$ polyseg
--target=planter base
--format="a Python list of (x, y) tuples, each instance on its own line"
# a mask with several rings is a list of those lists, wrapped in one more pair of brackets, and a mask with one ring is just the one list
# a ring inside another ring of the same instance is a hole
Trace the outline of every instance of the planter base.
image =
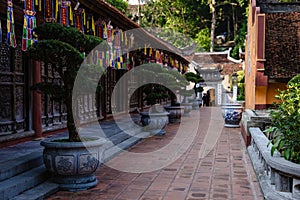
[(142, 126), (143, 131), (150, 132), (151, 135), (163, 135), (167, 132), (164, 129), (169, 122), (168, 117), (169, 113), (165, 112), (160, 112), (152, 113), (146, 112), (142, 112), (140, 113), (141, 117), (141, 122), (143, 126), (143, 128)]
[(165, 108), (169, 113), (169, 122), (172, 123), (180, 123), (181, 121), (181, 116), (183, 115), (184, 111), (184, 106), (166, 106)]
[(65, 139), (63, 138), (57, 139), (57, 141), (52, 141), (53, 139), (49, 138), (42, 141), (41, 145), (45, 147), (43, 154), (43, 158), (45, 166), (52, 174), (52, 181), (59, 184), (60, 189), (64, 190), (73, 191), (77, 191), (86, 190), (97, 185), (98, 181), (95, 177), (94, 174), (100, 164), (100, 161), (102, 161), (105, 140), (101, 138), (92, 136), (86, 136), (89, 141), (81, 142), (61, 142), (60, 140)]
[(225, 122), (224, 127), (233, 128), (237, 128), (241, 126), (239, 125), (237, 125), (227, 124)]
[(73, 177), (68, 177), (56, 176), (52, 178), (52, 181), (59, 184), (60, 189), (69, 191), (73, 192), (77, 191), (81, 191), (89, 189), (96, 186), (98, 184), (98, 180), (96, 179), (94, 175), (86, 175), (88, 176), (79, 177), (71, 178)]

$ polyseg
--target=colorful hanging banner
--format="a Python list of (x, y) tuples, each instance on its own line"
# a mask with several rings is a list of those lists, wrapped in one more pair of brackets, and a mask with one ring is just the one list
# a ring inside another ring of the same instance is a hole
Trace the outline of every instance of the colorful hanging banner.
[(103, 38), (103, 23), (101, 19), (99, 18), (96, 23), (96, 36), (97, 36), (101, 38)]
[(85, 13), (84, 9), (80, 8), (78, 9), (74, 12), (75, 26), (77, 29), (83, 33), (84, 33), (84, 11)]
[(107, 67), (108, 65), (108, 55), (110, 55), (106, 53), (108, 52), (103, 51), (97, 51), (98, 65), (102, 67)]
[(13, 8), (13, 4), (12, 0), (8, 0), (7, 3), (7, 45), (12, 47), (16, 47), (16, 39), (15, 34), (14, 17)]
[(114, 32), (114, 48), (118, 49), (121, 48), (121, 41), (120, 32), (118, 28), (119, 27), (117, 27)]
[(93, 15), (92, 17), (92, 23), (91, 21), (92, 25), (91, 23), (91, 28), (93, 32), (94, 37), (96, 32), (95, 23)]
[(113, 39), (113, 26), (111, 25), (111, 21), (109, 21), (107, 25), (107, 41), (108, 43), (112, 43)]
[(60, 24), (64, 25), (62, 26), (66, 26), (70, 25), (69, 19), (70, 15), (70, 10), (71, 2), (69, 1), (63, 0), (61, 0), (58, 2), (59, 6), (59, 11), (60, 15), (59, 20)]
[(54, 0), (45, 0), (44, 5), (44, 16), (45, 22), (55, 22), (55, 13)]
[(1, 19), (0, 22), (0, 43), (2, 43), (2, 30)]
[(32, 45), (34, 42), (33, 34), (33, 30), (36, 26), (36, 21), (35, 14), (36, 14), (34, 6), (34, 1), (32, 0), (24, 0), (24, 23), (23, 27), (22, 44), (22, 50), (25, 51), (26, 51), (28, 47)]
[(156, 54), (155, 59), (156, 57), (156, 62), (161, 64), (162, 63), (162, 59), (161, 54), (159, 50), (156, 50)]
[(106, 40), (107, 40), (108, 36), (108, 31), (107, 33), (108, 29), (107, 31), (107, 26), (105, 21), (104, 20), (102, 25), (103, 27), (102, 31), (103, 29), (103, 34), (102, 38)]

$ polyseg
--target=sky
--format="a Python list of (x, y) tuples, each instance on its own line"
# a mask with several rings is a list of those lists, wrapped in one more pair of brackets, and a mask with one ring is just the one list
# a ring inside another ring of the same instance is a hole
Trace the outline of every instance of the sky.
[[(129, 0), (129, 4), (138, 4), (138, 0)], [(141, 0), (141, 4), (142, 2), (144, 0)]]

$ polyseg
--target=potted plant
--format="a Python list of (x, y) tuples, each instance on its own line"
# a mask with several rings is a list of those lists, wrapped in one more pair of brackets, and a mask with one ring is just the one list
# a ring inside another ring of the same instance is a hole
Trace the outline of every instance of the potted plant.
[[(40, 144), (45, 147), (43, 154), (44, 162), (46, 167), (53, 175), (52, 180), (60, 184), (60, 188), (71, 191), (82, 190), (95, 186), (98, 182), (93, 173), (97, 168), (102, 156), (102, 151), (101, 147), (104, 143), (103, 139), (93, 136), (81, 137), (76, 127), (76, 123), (80, 123), (77, 117), (73, 114), (72, 110), (75, 105), (76, 99), (72, 98), (73, 86), (81, 64), (84, 60), (84, 54), (89, 52), (95, 47), (103, 41), (100, 38), (83, 34), (75, 28), (63, 26), (57, 23), (46, 23), (41, 25), (34, 30), (39, 40), (27, 50), (27, 55), (31, 58), (45, 63), (45, 65), (50, 64), (59, 75), (62, 83), (58, 84), (45, 82), (39, 83), (33, 86), (33, 88), (45, 94), (51, 95), (52, 97), (65, 103), (67, 111), (67, 126), (69, 138), (45, 139)], [(97, 76), (92, 76), (92, 72), (88, 78), (92, 81), (97, 80)], [(97, 66), (90, 66), (94, 68)]]
[(143, 126), (143, 130), (149, 132), (153, 135), (164, 135), (165, 131), (164, 129), (169, 122), (169, 118), (168, 117), (169, 113), (165, 111), (160, 103), (169, 96), (168, 91), (163, 82), (165, 81), (164, 76), (166, 69), (160, 65), (155, 63), (147, 63), (149, 64), (144, 64), (142, 70), (139, 71), (141, 80), (141, 82), (145, 82), (146, 84), (142, 86), (141, 90), (143, 91), (144, 99), (150, 107), (149, 111), (145, 112), (140, 112), (141, 118), (141, 122)]
[(171, 101), (170, 105), (164, 107), (170, 113), (169, 118), (170, 123), (177, 123), (181, 122), (181, 117), (184, 113), (185, 111), (185, 107), (179, 103), (177, 99), (177, 95), (181, 95), (182, 89), (183, 88), (184, 88), (188, 85), (188, 81), (185, 78), (179, 71), (171, 69), (166, 69), (166, 71), (165, 75), (167, 80), (168, 80), (169, 92), (171, 100)]
[(237, 97), (238, 97), (239, 86), (241, 88), (243, 88), (243, 83), (242, 85), (238, 85), (242, 82), (243, 82), (243, 71), (235, 72), (235, 70), (232, 76), (231, 86), (233, 90), (233, 95), (232, 100), (229, 101), (229, 103), (222, 104), (222, 115), (225, 121), (225, 122), (224, 126), (227, 127), (235, 128), (240, 127), (240, 122), (242, 117), (242, 113), (244, 109), (244, 102), (242, 101), (238, 101)]
[(270, 134), (272, 138), (271, 141), (273, 145), (271, 149), (271, 155), (273, 155), (276, 149), (281, 153), (284, 158), (295, 163), (300, 164), (300, 74), (298, 74), (289, 81), (287, 85), (287, 89), (280, 91), (275, 97), (278, 101), (277, 103), (274, 103), (275, 108), (270, 112), (271, 126), (264, 131)]
[[(186, 77), (187, 81), (194, 83), (194, 87), (193, 88), (195, 95), (195, 99), (192, 100), (193, 108), (194, 110), (199, 109), (199, 107), (201, 103), (202, 99), (200, 98), (201, 97), (201, 94), (203, 91), (203, 87), (199, 84), (205, 80), (198, 74), (196, 74), (192, 72), (187, 72), (185, 75), (185, 79)], [(200, 94), (199, 97), (198, 96), (198, 94)], [(197, 99), (197, 97), (199, 98)]]
[(244, 82), (245, 78), (244, 71), (242, 70), (238, 71), (237, 72), (237, 89), (238, 91), (237, 96), (237, 100), (236, 102), (242, 106), (244, 109), (245, 105), (245, 87), (244, 89), (245, 85)]
[(193, 96), (191, 95), (194, 93), (193, 89), (191, 90), (187, 90), (185, 86), (184, 88), (180, 90), (180, 95), (184, 96), (184, 98), (182, 102), (179, 104), (182, 106), (184, 106), (184, 116), (189, 116), (189, 114), (193, 109), (193, 103), (191, 103), (187, 102), (187, 97)]

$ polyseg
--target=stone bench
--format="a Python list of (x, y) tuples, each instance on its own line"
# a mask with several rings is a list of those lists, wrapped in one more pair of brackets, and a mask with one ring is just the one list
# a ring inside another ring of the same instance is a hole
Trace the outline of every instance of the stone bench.
[(270, 200), (295, 199), (300, 199), (300, 165), (286, 160), (282, 157), (279, 152), (275, 150), (274, 154), (275, 155), (271, 156), (271, 150), (272, 144), (268, 145), (269, 141), (259, 127), (248, 128), (251, 135), (251, 145), (247, 148), (260, 184), (263, 193), (265, 198)]

